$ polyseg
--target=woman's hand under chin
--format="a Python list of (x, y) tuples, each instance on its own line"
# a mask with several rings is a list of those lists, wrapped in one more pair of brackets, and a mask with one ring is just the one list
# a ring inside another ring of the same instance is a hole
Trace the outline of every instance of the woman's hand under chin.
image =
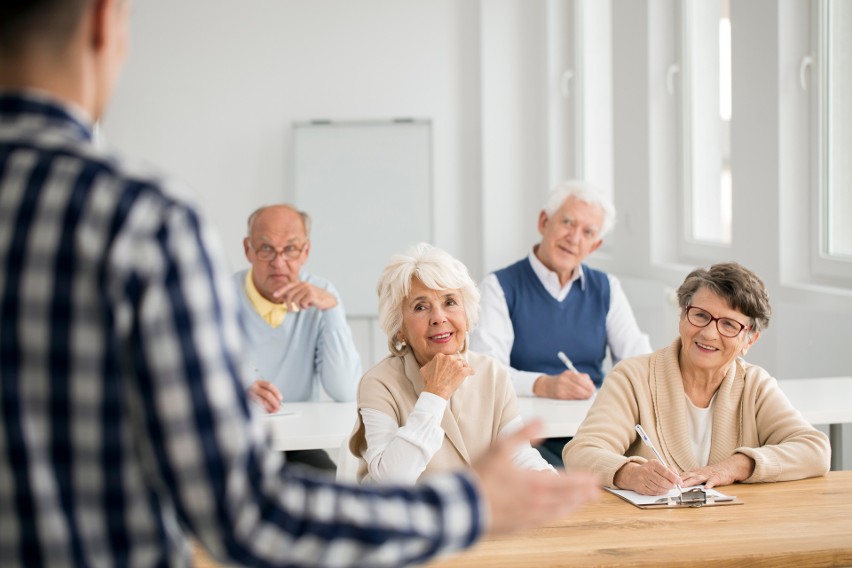
[(449, 355), (438, 353), (425, 365), (420, 369), (420, 373), (424, 380), (424, 392), (430, 392), (448, 400), (463, 382), (465, 378), (474, 374), (472, 367), (460, 356), (455, 354)]

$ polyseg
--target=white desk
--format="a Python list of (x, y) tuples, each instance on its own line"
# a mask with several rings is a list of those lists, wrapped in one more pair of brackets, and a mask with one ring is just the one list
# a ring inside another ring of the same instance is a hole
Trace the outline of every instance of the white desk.
[[(356, 419), (357, 403), (314, 402), (310, 403), (286, 403), (282, 405), (282, 410), (293, 414), (267, 416), (263, 419), (270, 431), (271, 446), (274, 450), (327, 449), (338, 448), (351, 433)], [(832, 469), (838, 470), (842, 468), (842, 423), (852, 423), (852, 377), (790, 379), (779, 381), (781, 388), (807, 421), (813, 424), (829, 424), (832, 450)], [(577, 431), (593, 401), (563, 401), (535, 398), (519, 398), (520, 413), (526, 421), (539, 417), (543, 423), (542, 437), (560, 437), (573, 436)]]
[(518, 399), (520, 412), (526, 423), (536, 418), (541, 420), (543, 426), (541, 436), (543, 438), (564, 437), (573, 436), (579, 428), (592, 404), (594, 399), (575, 401), (568, 401), (539, 398), (522, 397)]
[[(284, 403), (280, 414), (267, 415), (262, 418), (269, 430), (272, 449), (279, 451), (311, 449), (330, 449), (339, 447), (350, 435), (354, 427), (357, 409), (356, 403), (316, 402), (305, 402), (301, 403)], [(534, 398), (520, 398), (519, 403), (521, 413), (526, 421), (536, 417), (541, 419), (543, 423), (542, 437), (555, 437), (572, 436), (578, 429), (592, 403), (593, 399), (582, 401), (562, 401)]]
[(278, 451), (337, 448), (350, 436), (356, 420), (357, 404), (353, 402), (345, 403), (327, 402), (282, 403), (282, 412), (292, 414), (283, 414), (267, 415), (262, 418), (269, 430), (271, 448)]
[(831, 378), (791, 379), (779, 380), (779, 384), (792, 403), (811, 424), (828, 424), (832, 451), (831, 470), (842, 470), (843, 462), (843, 448), (842, 435), (843, 423), (852, 423), (852, 377), (833, 377)]

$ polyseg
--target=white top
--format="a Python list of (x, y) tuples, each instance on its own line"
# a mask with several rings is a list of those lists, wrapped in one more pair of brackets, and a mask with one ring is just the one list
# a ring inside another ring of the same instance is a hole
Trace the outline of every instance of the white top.
[(715, 398), (715, 393), (706, 409), (695, 406), (686, 394), (684, 395), (687, 402), (687, 416), (690, 441), (698, 463), (700, 468), (708, 465), (710, 453), (712, 436), (712, 429), (713, 409)]
[[(478, 325), (471, 336), (471, 349), (491, 356), (508, 366), (514, 339), (514, 331), (503, 290), (495, 274), (491, 273), (480, 283), (481, 301), (481, 312)], [(652, 352), (649, 338), (639, 328), (627, 298), (617, 278), (607, 273), (610, 289), (610, 304), (606, 319), (607, 342), (614, 364), (623, 359)], [(558, 301), (564, 300), (570, 292), (574, 283), (579, 280), (579, 287), (584, 288), (584, 273), (580, 264), (573, 278), (564, 286), (560, 286), (558, 275), (549, 269), (531, 252), (528, 259), (535, 273), (548, 293)], [(534, 396), (532, 386), (543, 373), (519, 370), (510, 367), (510, 375), (518, 396)]]
[[(366, 408), (360, 410), (365, 429), (367, 445), (364, 458), (368, 465), (368, 474), (364, 482), (389, 482), (405, 484), (415, 483), (443, 442), (444, 432), (440, 424), (449, 401), (433, 393), (423, 392), (419, 397), (406, 423), (400, 427), (393, 418), (378, 410)], [(556, 470), (527, 442), (519, 448), (514, 457), (514, 463), (520, 467), (535, 470)], [(522, 419), (518, 416), (507, 424), (498, 434), (498, 438), (503, 438), (523, 426)]]

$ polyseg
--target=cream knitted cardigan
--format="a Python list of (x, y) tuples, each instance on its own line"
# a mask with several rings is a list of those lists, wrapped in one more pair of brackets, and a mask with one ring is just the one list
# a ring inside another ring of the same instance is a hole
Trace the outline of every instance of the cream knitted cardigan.
[[(687, 406), (678, 359), (682, 341), (678, 339), (669, 346), (650, 354), (628, 359), (617, 365), (605, 379), (595, 401), (573, 440), (566, 445), (562, 455), (566, 466), (589, 469), (598, 474), (605, 485), (612, 487), (615, 473), (629, 461), (641, 463), (655, 457), (635, 433), (635, 425), (640, 423), (668, 463), (680, 472), (698, 468), (688, 431)], [(823, 475), (829, 470), (831, 451), (827, 436), (810, 425), (790, 403), (774, 379), (764, 369), (736, 359), (716, 393), (712, 423), (712, 434), (709, 464), (717, 463), (738, 452), (755, 459), (755, 471), (745, 482), (785, 481)]]
[[(476, 374), (467, 378), (452, 396), (442, 419), (441, 426), (445, 433), (442, 446), (429, 462), (421, 477), (444, 471), (466, 469), (496, 441), (498, 433), (513, 419), (519, 416), (517, 400), (506, 368), (489, 356), (469, 351), (464, 355)], [(371, 408), (385, 413), (401, 425), (405, 424), (424, 387), (418, 364), (410, 350), (403, 357), (390, 356), (365, 373), (359, 385), (358, 400), (358, 419), (349, 442), (349, 449), (359, 460), (358, 480), (363, 479), (367, 473), (367, 465), (362, 456), (366, 448), (366, 436), (360, 413), (360, 408)]]

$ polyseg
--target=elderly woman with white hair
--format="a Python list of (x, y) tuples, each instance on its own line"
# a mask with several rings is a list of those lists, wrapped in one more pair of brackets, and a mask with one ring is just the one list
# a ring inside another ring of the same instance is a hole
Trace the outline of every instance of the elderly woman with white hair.
[[(468, 467), (498, 438), (509, 434), (522, 425), (515, 393), (506, 367), (490, 357), (468, 351), (468, 334), (478, 321), (479, 293), (465, 266), (443, 250), (421, 242), (400, 255), (394, 255), (383, 272), (377, 286), (380, 324), (387, 335), (391, 354), (366, 373), (361, 380), (358, 395), (358, 422), (349, 443), (350, 450), (360, 460), (359, 477), (362, 481), (412, 483), (429, 474)], [(541, 470), (553, 469), (528, 443), (518, 450), (515, 460), (520, 466)]]

